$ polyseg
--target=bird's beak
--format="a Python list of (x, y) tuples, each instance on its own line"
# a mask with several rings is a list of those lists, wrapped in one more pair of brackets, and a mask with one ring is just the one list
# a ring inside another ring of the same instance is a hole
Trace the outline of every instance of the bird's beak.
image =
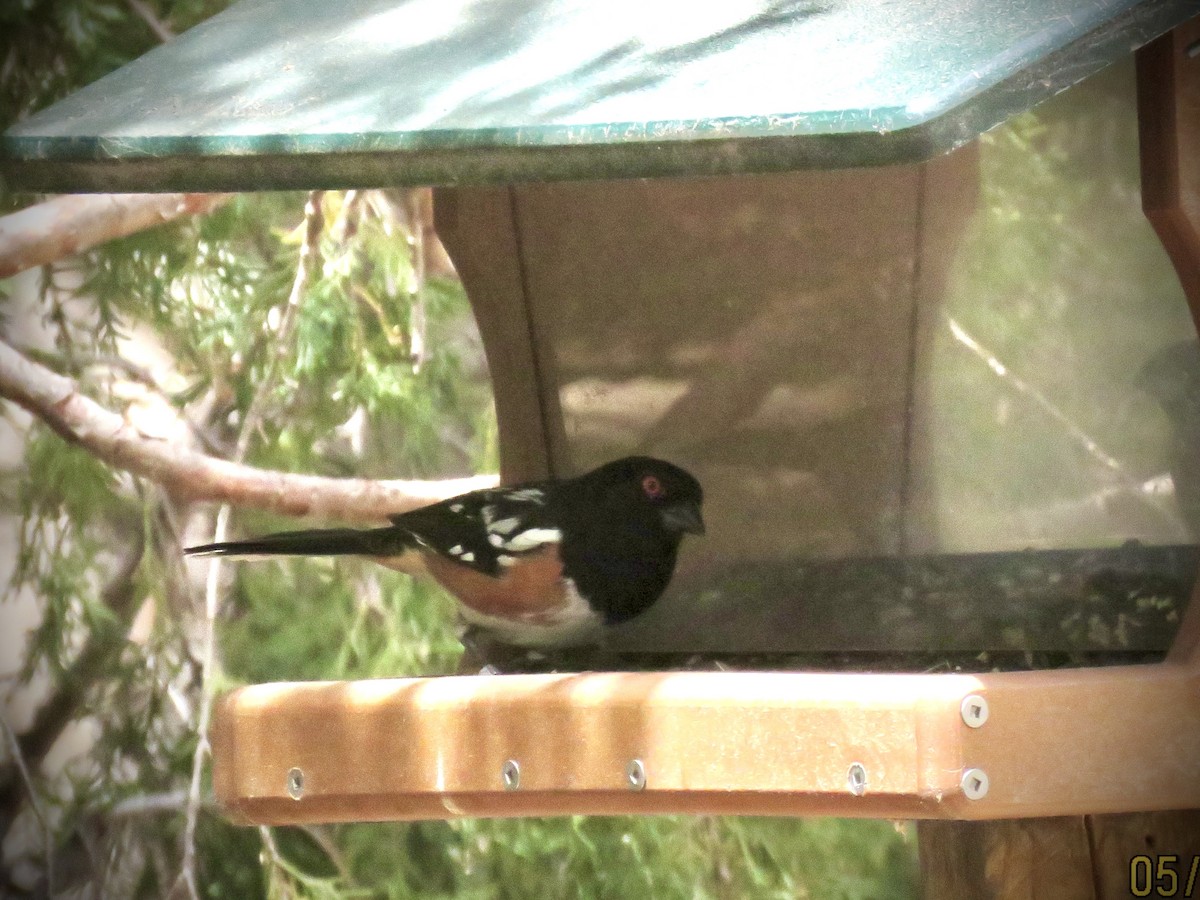
[(665, 527), (672, 531), (701, 535), (705, 534), (705, 526), (701, 514), (699, 504), (691, 501), (684, 501), (665, 506), (660, 509), (660, 516)]

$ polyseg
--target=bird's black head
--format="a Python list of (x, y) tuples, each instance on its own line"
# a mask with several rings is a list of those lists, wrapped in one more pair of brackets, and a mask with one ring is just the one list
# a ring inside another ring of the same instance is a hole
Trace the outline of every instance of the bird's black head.
[(704, 533), (701, 509), (703, 494), (697, 479), (679, 467), (653, 457), (633, 456), (611, 462), (563, 484), (560, 496), (573, 498), (559, 508), (564, 523), (561, 549), (565, 575), (571, 579), (592, 608), (610, 625), (632, 618), (653, 604), (666, 588), (672, 576), (680, 543), (685, 533)]
[(580, 478), (603, 494), (605, 504), (631, 511), (638, 510), (652, 510), (664, 529), (671, 534), (680, 535), (684, 533), (703, 534), (705, 529), (701, 512), (703, 492), (699, 482), (690, 473), (666, 461), (646, 456), (630, 456), (606, 464)]

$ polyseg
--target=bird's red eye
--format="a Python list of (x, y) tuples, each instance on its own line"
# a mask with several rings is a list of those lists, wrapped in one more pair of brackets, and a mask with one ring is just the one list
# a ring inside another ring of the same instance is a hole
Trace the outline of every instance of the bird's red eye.
[(665, 495), (665, 491), (661, 483), (658, 478), (652, 475), (645, 475), (642, 480), (642, 487), (646, 496), (652, 499), (658, 499)]

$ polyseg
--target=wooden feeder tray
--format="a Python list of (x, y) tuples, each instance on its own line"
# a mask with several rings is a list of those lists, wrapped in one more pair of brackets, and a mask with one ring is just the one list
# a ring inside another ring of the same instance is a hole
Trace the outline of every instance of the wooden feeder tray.
[[(910, 243), (922, 244), (926, 260), (947, 255), (966, 208), (943, 202), (944, 221), (926, 221), (921, 212), (934, 192), (954, 194), (975, 175), (969, 143), (984, 131), (1168, 32), (1138, 53), (1144, 202), (1200, 322), (1200, 64), (1194, 3), (1122, 0), (1017, 5), (971, 0), (931, 13), (920, 4), (855, 4), (825, 12), (769, 3), (745, 23), (689, 44), (646, 49), (653, 36), (612, 33), (576, 4), (539, 43), (495, 48), (521, 29), (486, 27), (488, 9), (507, 22), (529, 4), (458, 4), (458, 19), (473, 29), (416, 45), (363, 39), (369, 33), (399, 34), (412, 4), (362, 0), (339, 4), (243, 2), (65, 101), (14, 126), (0, 140), (0, 170), (11, 188), (26, 190), (243, 190), (436, 183), (439, 227), (474, 303), (495, 381), (504, 479), (543, 476), (570, 460), (541, 309), (530, 304), (531, 284), (545, 299), (580, 273), (528, 268), (523, 240), (559, 241), (576, 199), (639, 204), (637, 177), (728, 176), (863, 166), (829, 176), (877, 228), (848, 261), (872, 259), (903, 237), (889, 263), (906, 290), (936, 290), (937, 273), (914, 266)], [(1114, 647), (1049, 639), (1041, 650), (1161, 656), (1181, 614), (1169, 654), (1154, 664), (1012, 672), (635, 671), (527, 674), (250, 686), (220, 700), (211, 734), (216, 798), (239, 822), (267, 823), (598, 813), (735, 813), (973, 819), (1200, 808), (1200, 604), (1195, 595), (1195, 547), (1157, 547), (1143, 550), (1170, 558), (1169, 618), (1146, 618), (1133, 643)], [(888, 558), (854, 559), (855, 575), (838, 587), (851, 562), (804, 564), (767, 587), (808, 580), (845, 599), (805, 625), (830, 633), (889, 591), (942, 578), (945, 597), (976, 593), (996, 558)], [(508, 66), (493, 77), (516, 83), (545, 64), (546, 40), (564, 47), (578, 40), (595, 58), (575, 76), (459, 107), (438, 93), (467, 67)], [(1124, 549), (1038, 555), (1035, 568), (1077, 573), (1080, 558), (1131, 555)], [(807, 222), (808, 188), (791, 184), (788, 215)], [(778, 79), (770, 55), (806, 64), (810, 76)], [(861, 317), (888, 314), (906, 328), (910, 315), (889, 297)], [(690, 188), (720, 198), (743, 190), (721, 177)], [(1072, 614), (1061, 595), (1048, 595), (1059, 639)], [(716, 651), (728, 635), (719, 619), (701, 624)], [(675, 77), (687, 64), (711, 90)], [(947, 661), (972, 645), (951, 635)], [(790, 632), (765, 618), (758, 635)], [(908, 365), (896, 348), (880, 367)], [(267, 42), (284, 20), (295, 35)], [(759, 181), (757, 190), (773, 197), (780, 182)], [(879, 77), (855, 49), (883, 62)], [(662, 77), (629, 82), (639, 67)]]
[(988, 819), (1200, 807), (1200, 665), (1193, 659), (1150, 666), (997, 674), (636, 673), (470, 676), (361, 682), (258, 685), (232, 692), (219, 705), (213, 737), (215, 791), (226, 811), (245, 823), (287, 824), (304, 822), (566, 814), (681, 813)]

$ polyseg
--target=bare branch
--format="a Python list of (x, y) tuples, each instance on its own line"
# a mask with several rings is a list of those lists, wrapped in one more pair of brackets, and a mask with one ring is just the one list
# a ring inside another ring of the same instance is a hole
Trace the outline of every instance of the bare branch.
[(1026, 381), (1014, 373), (991, 352), (968, 333), (951, 317), (946, 314), (945, 319), (953, 337), (985, 362), (992, 371), (1020, 394), (1030, 399), (1052, 418), (1096, 460), (1106, 467), (1123, 476), (1124, 472), (1122, 464), (1108, 453), (1081, 427), (1034, 385)]
[(26, 789), (31, 807), (42, 831), (44, 846), (46, 888), (48, 896), (53, 896), (54, 880), (53, 860), (54, 856), (53, 832), (48, 817), (43, 808), (19, 742), (6, 717), (0, 713), (0, 728), (4, 733), (10, 754)]
[[(322, 206), (324, 191), (310, 191), (305, 207), (305, 236), (300, 251), (296, 274), (276, 336), (276, 352), (271, 358), (267, 373), (257, 387), (241, 426), (236, 443), (233, 462), (241, 463), (260, 424), (263, 412), (277, 376), (280, 361), (289, 348), (301, 305), (315, 270), (320, 266), (320, 238), (324, 225)], [(221, 560), (214, 557), (209, 566), (205, 592), (199, 713), (196, 727), (198, 739), (193, 756), (192, 775), (186, 808), (183, 857), (180, 880), (192, 896), (196, 896), (195, 856), (196, 852), (195, 834), (200, 812), (203, 767), (210, 753), (208, 734), (213, 698), (213, 672), (215, 661), (215, 625), (218, 609)], [(218, 509), (212, 542), (219, 543), (226, 539), (231, 508), (227, 502)], [(272, 853), (277, 855), (269, 833), (264, 830), (264, 839)]]
[(310, 825), (301, 823), (297, 827), (317, 844), (337, 870), (339, 875), (345, 879), (350, 879), (350, 870), (347, 862), (336, 842), (324, 825)]
[(408, 231), (407, 238), (412, 266), (409, 276), (408, 291), (411, 311), (410, 316), (410, 354), (414, 374), (419, 372), (427, 356), (426, 349), (427, 314), (425, 299), (425, 285), (426, 279), (425, 260), (426, 254), (424, 237), (425, 233), (421, 219), (421, 202), (419, 192), (414, 190), (409, 192), (406, 198), (408, 217)]
[(142, 0), (126, 0), (127, 6), (145, 22), (158, 39), (164, 43), (171, 41), (175, 36), (174, 31), (158, 18), (150, 7)]
[(19, 739), (22, 752), (27, 758), (39, 761), (45, 757), (66, 726), (78, 713), (90, 686), (98, 680), (124, 645), (125, 635), (137, 608), (136, 575), (144, 554), (144, 537), (141, 529), (135, 529), (133, 545), (123, 555), (115, 572), (101, 592), (101, 603), (114, 616), (114, 627), (102, 631), (92, 630), (72, 662), (60, 678), (57, 691), (39, 708), (32, 725)]
[(275, 382), (280, 362), (288, 351), (302, 301), (315, 271), (320, 265), (320, 237), (324, 224), (322, 205), (324, 191), (311, 191), (305, 205), (305, 235), (300, 250), (296, 274), (276, 331), (275, 352), (270, 359), (267, 371), (258, 385), (242, 423), (234, 454), (234, 462), (241, 463), (253, 438), (260, 426), (264, 408)]
[[(212, 675), (215, 658), (215, 625), (219, 596), (220, 558), (213, 558), (208, 569), (204, 599), (204, 615), (200, 680), (200, 698), (198, 720), (196, 725), (197, 743), (193, 754), (192, 771), (185, 809), (185, 822), (181, 868), (178, 881), (192, 898), (198, 898), (196, 875), (196, 846), (195, 835), (202, 803), (202, 779), (204, 763), (212, 750), (208, 736), (212, 699)], [(231, 506), (227, 503), (220, 507), (216, 520), (213, 537), (214, 543), (226, 540)], [(252, 423), (246, 419), (239, 437), (239, 447), (243, 446), (242, 437), (250, 432)], [(255, 399), (262, 395), (261, 389)]]
[[(122, 649), (129, 624), (136, 610), (136, 574), (145, 548), (141, 527), (134, 529), (135, 543), (123, 556), (114, 574), (101, 592), (100, 601), (113, 615), (113, 625), (96, 628), (89, 633), (70, 665), (57, 680), (55, 691), (40, 706), (30, 727), (15, 739), (21, 760), (40, 765), (69, 722), (77, 716), (90, 688), (105, 672)], [(18, 797), (16, 775), (12, 767), (0, 767), (0, 809), (13, 808)]]
[[(89, 367), (105, 368), (115, 373), (120, 372), (129, 381), (142, 385), (170, 404), (172, 397), (150, 370), (117, 354), (85, 353), (63, 353), (36, 348), (14, 343), (14, 349), (36, 362), (49, 365), (60, 372), (67, 370), (72, 377)], [(179, 415), (195, 439), (211, 454), (221, 451), (211, 434), (184, 412)]]
[[(187, 799), (187, 794), (183, 789), (167, 792), (129, 797), (115, 804), (111, 809), (94, 813), (99, 817), (114, 820), (139, 817), (165, 813), (174, 814), (181, 811)], [(209, 796), (204, 803), (206, 808), (216, 808), (215, 800)]]
[(135, 233), (184, 216), (210, 212), (228, 200), (232, 194), (168, 194), (126, 194), (64, 195), (0, 218), (0, 278), (6, 278), (25, 270), (63, 259), (113, 239)]
[[(259, 826), (259, 832), (269, 869), (268, 884), (273, 888), (283, 887), (275, 880), (281, 876), (286, 882), (287, 876), (287, 871), (271, 830), (268, 826)], [(278, 891), (280, 896), (285, 897), (290, 893), (286, 889)]]
[(276, 472), (214, 458), (171, 441), (144, 435), (118, 415), (80, 393), (74, 382), (28, 359), (6, 344), (0, 341), (0, 394), (36, 415), (64, 439), (82, 447), (107, 464), (153, 481), (178, 501), (217, 501), (289, 515), (364, 521), (374, 521), (472, 490), (493, 486), (498, 482), (494, 474), (443, 480), (388, 480), (346, 479)]
[(344, 244), (356, 235), (360, 225), (364, 194), (361, 190), (350, 190), (345, 193), (340, 210), (330, 231), (332, 239), (339, 245)]

